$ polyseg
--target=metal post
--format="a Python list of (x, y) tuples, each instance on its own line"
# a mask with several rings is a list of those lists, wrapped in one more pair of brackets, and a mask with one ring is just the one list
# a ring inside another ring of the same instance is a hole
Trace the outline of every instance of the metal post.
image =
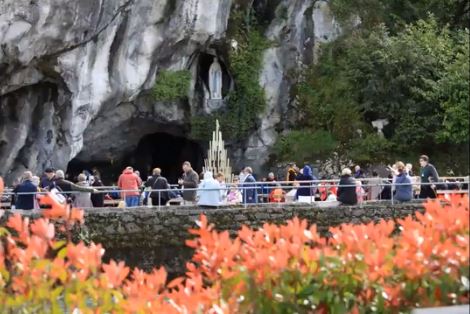
[(161, 209), (161, 190), (158, 190), (158, 209)]
[(245, 210), (247, 207), (247, 198), (246, 185), (245, 187), (243, 183), (241, 187), (242, 191), (242, 194), (243, 192), (242, 198)]
[(309, 196), (310, 194), (309, 204), (313, 203), (312, 202), (312, 188), (313, 186), (311, 181), (309, 184)]
[(394, 183), (392, 180), (391, 187), (391, 204), (394, 205)]

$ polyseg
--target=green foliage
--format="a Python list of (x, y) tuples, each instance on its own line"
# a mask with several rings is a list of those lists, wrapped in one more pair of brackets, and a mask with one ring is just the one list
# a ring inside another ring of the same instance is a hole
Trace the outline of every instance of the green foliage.
[[(216, 119), (219, 119), (219, 123), (223, 121), (223, 117), (213, 114), (215, 115), (196, 115), (191, 117), (191, 137), (198, 140), (207, 140), (211, 138), (213, 132), (215, 127), (215, 123)], [(227, 137), (226, 133), (224, 133), (224, 139), (228, 138)]]
[(233, 77), (235, 81), (235, 90), (230, 93), (228, 103), (224, 126), (224, 129), (235, 138), (241, 139), (249, 135), (249, 132), (254, 129), (258, 120), (258, 115), (263, 112), (266, 102), (263, 88), (259, 84), (259, 76), (261, 68), (262, 56), (263, 51), (268, 47), (266, 39), (257, 31), (252, 30), (248, 33), (245, 42), (239, 42), (239, 48), (230, 55), (230, 66)]
[(200, 116), (192, 118), (192, 136), (197, 139), (208, 139), (211, 133), (206, 130), (208, 125), (213, 125), (213, 121), (218, 118), (221, 125), (221, 129), (227, 139), (241, 141), (247, 138), (251, 131), (255, 129), (259, 120), (259, 116), (265, 108), (266, 102), (263, 88), (259, 84), (259, 77), (262, 64), (262, 56), (263, 52), (269, 45), (268, 41), (264, 38), (258, 26), (256, 18), (251, 7), (237, 6), (232, 12), (228, 32), (230, 40), (233, 39), (238, 42), (238, 46), (237, 50), (231, 50), (229, 56), (229, 68), (235, 83), (235, 89), (229, 93), (228, 98), (227, 107), (209, 116)]
[(465, 0), (365, 0), (332, 0), (329, 2), (335, 16), (344, 23), (351, 20), (351, 18), (355, 16), (359, 17), (364, 28), (372, 28), (383, 22), (393, 32), (398, 32), (405, 24), (413, 23), (420, 19), (425, 19), (429, 13), (433, 14), (441, 26), (448, 25), (452, 28), (464, 28), (469, 26), (470, 12), (469, 2)]
[(387, 160), (390, 155), (393, 151), (393, 144), (383, 137), (375, 133), (371, 133), (362, 138), (356, 138), (351, 142), (349, 155), (351, 159), (358, 163), (363, 164), (370, 164), (377, 160)]
[(323, 130), (312, 132), (308, 130), (300, 130), (298, 131), (294, 130), (283, 136), (279, 139), (274, 148), (275, 153), (278, 159), (283, 160), (297, 160), (297, 162), (301, 163), (305, 161), (327, 158), (337, 147), (337, 141), (332, 136), (330, 132)]
[[(437, 156), (440, 150), (449, 150), (453, 144), (468, 143), (468, 98), (469, 88), (468, 65), (469, 46), (468, 41), (468, 31), (448, 29), (439, 25), (435, 18), (431, 17), (411, 25), (406, 25), (396, 34), (392, 35), (386, 27), (382, 25), (366, 31), (359, 30), (346, 35), (334, 42), (323, 46), (318, 64), (307, 70), (305, 74), (305, 80), (296, 87), (303, 118), (298, 129), (318, 130), (322, 129), (332, 133), (332, 137), (339, 141), (338, 152), (342, 156), (363, 163), (388, 161), (399, 156), (414, 156), (424, 153)], [(376, 119), (388, 119), (390, 124), (384, 128), (385, 139), (373, 135), (376, 131), (372, 129), (371, 122)], [(357, 130), (361, 130), (363, 137), (358, 139)], [(436, 146), (436, 140), (440, 141), (443, 145)], [(465, 167), (458, 170), (465, 172)]]
[(152, 91), (155, 100), (160, 101), (175, 101), (183, 99), (187, 97), (187, 94), (191, 80), (191, 75), (190, 71), (186, 70), (182, 70), (178, 71), (164, 71), (160, 72), (157, 78), (156, 83)]
[[(434, 19), (430, 19), (429, 22), (420, 21), (415, 25), (407, 26), (404, 31), (394, 36), (389, 36), (384, 29), (380, 29), (365, 39), (358, 47), (354, 45), (349, 61), (358, 60), (347, 65), (345, 74), (354, 85), (357, 94), (356, 103), (368, 122), (378, 118), (387, 118), (390, 122), (389, 130), (393, 130), (390, 135), (393, 141), (399, 145), (398, 149), (405, 150), (411, 146), (422, 147), (434, 142), (436, 130), (440, 128), (442, 124), (440, 104), (432, 101), (436, 82), (444, 74), (446, 65), (452, 61), (455, 44), (447, 29), (440, 29)], [(371, 46), (375, 49), (368, 53), (364, 50)], [(381, 44), (377, 44), (377, 40), (381, 40)]]
[(442, 127), (438, 133), (438, 139), (442, 142), (448, 142), (458, 144), (468, 142), (469, 136), (469, 111), (469, 96), (470, 92), (469, 85), (469, 56), (469, 41), (468, 32), (466, 32), (457, 48), (461, 48), (457, 53), (455, 60), (447, 65), (443, 76), (437, 83), (436, 95), (443, 111), (443, 120)]

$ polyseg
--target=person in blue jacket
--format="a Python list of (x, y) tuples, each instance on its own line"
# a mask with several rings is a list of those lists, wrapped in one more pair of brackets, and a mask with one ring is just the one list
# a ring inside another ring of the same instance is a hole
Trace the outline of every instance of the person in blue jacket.
[(410, 201), (413, 197), (411, 179), (408, 174), (405, 166), (403, 162), (399, 161), (396, 164), (396, 166), (398, 173), (395, 180), (395, 191), (394, 198), (398, 201), (405, 202)]
[[(313, 174), (313, 172), (310, 166), (306, 165), (305, 165), (302, 170), (300, 174), (296, 176), (298, 177), (294, 180), (299, 181), (299, 186), (296, 193), (297, 200), (299, 196), (305, 196), (314, 197), (315, 193), (316, 187), (311, 181), (318, 180), (317, 179)], [(306, 181), (310, 181), (311, 182), (304, 182)]]
[(25, 171), (23, 175), (23, 180), (21, 184), (17, 185), (13, 191), (15, 194), (15, 199), (16, 199), (15, 203), (16, 209), (29, 210), (35, 209), (34, 208), (36, 193), (38, 191), (38, 187), (32, 183), (32, 179), (33, 175), (30, 171)]
[(253, 175), (253, 172), (251, 167), (246, 167), (243, 172), (244, 172), (245, 178), (243, 184), (243, 199), (244, 203), (257, 203), (257, 197), (256, 180)]

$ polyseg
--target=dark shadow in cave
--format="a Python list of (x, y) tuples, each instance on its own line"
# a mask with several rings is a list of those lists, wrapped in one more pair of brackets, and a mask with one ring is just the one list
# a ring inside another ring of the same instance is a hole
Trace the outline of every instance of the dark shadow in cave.
[(204, 152), (200, 144), (185, 137), (181, 137), (159, 132), (153, 134), (145, 135), (139, 142), (136, 149), (120, 160), (110, 161), (97, 161), (85, 162), (75, 159), (69, 162), (67, 172), (70, 176), (70, 179), (75, 179), (78, 174), (85, 169), (90, 171), (95, 167), (100, 171), (104, 184), (109, 185), (116, 182), (123, 169), (127, 166), (132, 166), (135, 170), (139, 170), (142, 179), (145, 180), (150, 176), (153, 168), (158, 167), (162, 169), (162, 175), (166, 177), (171, 185), (178, 182), (176, 181), (182, 176), (182, 164), (185, 160), (191, 162), (193, 168), (197, 173), (201, 172), (204, 161)]

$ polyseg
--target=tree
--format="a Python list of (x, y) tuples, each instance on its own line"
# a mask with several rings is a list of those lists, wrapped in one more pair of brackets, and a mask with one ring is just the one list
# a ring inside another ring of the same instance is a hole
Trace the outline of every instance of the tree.
[(330, 5), (335, 15), (344, 23), (351, 20), (352, 17), (358, 17), (365, 29), (372, 29), (373, 27), (383, 23), (394, 33), (398, 32), (407, 24), (413, 23), (421, 19), (425, 19), (428, 14), (433, 14), (441, 27), (448, 25), (451, 29), (461, 29), (469, 27), (470, 13), (470, 6), (468, 0), (362, 0), (331, 0)]
[[(388, 153), (393, 152), (393, 159), (402, 156), (418, 155), (425, 152), (431, 155), (452, 149), (452, 145), (468, 142), (468, 95), (469, 91), (468, 60), (469, 51), (468, 40), (468, 31), (450, 29), (446, 27), (441, 27), (435, 17), (430, 17), (405, 26), (395, 35), (384, 25), (365, 30), (360, 28), (344, 35), (336, 41), (323, 46), (318, 64), (306, 71), (305, 80), (298, 85), (297, 92), (303, 119), (299, 124), (299, 129), (305, 129), (312, 133), (319, 129), (329, 131), (332, 137), (338, 141), (338, 151), (343, 157), (370, 162), (391, 161)], [(384, 128), (385, 139), (374, 137), (371, 122), (377, 119), (388, 119), (389, 125)], [(358, 136), (359, 130), (363, 137)]]
[(454, 62), (448, 64), (443, 77), (438, 81), (435, 95), (440, 103), (443, 111), (443, 116), (442, 127), (438, 133), (438, 137), (439, 141), (457, 144), (468, 142), (469, 138), (469, 121), (470, 117), (469, 98), (470, 91), (469, 84), (469, 42), (468, 32), (465, 32), (460, 44), (456, 47), (460, 47)]
[(305, 161), (327, 158), (337, 147), (337, 141), (332, 137), (331, 133), (324, 130), (320, 130), (315, 132), (311, 132), (307, 130), (300, 130), (298, 131), (293, 131), (281, 137), (276, 146), (275, 147), (275, 153), (277, 158), (283, 160), (292, 160), (294, 156), (297, 162), (301, 163)]

